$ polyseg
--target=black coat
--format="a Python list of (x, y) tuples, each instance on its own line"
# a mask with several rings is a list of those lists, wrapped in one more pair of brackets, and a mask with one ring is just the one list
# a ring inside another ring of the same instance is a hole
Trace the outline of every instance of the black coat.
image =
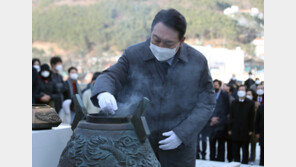
[(32, 104), (35, 104), (36, 102), (35, 98), (37, 94), (39, 87), (39, 81), (38, 74), (37, 70), (33, 67), (32, 68)]
[(254, 122), (255, 103), (251, 100), (245, 98), (244, 102), (239, 102), (239, 100), (238, 99), (234, 100), (231, 106), (230, 111), (229, 130), (232, 131), (231, 139), (234, 141), (249, 141), (250, 139), (249, 132), (253, 131), (254, 125), (253, 120)]
[(255, 81), (254, 80), (249, 78), (250, 79), (247, 79), (244, 83), (247, 87), (248, 90), (254, 83), (255, 85)]
[(58, 98), (54, 99), (55, 108), (56, 112), (59, 112), (62, 107), (62, 102), (64, 101), (64, 97), (63, 93), (67, 91), (67, 87), (65, 81), (64, 83), (63, 78), (60, 74), (56, 73), (52, 73), (51, 75), (51, 79), (55, 85), (57, 93), (58, 93)]
[[(212, 114), (215, 106), (215, 95), (212, 80), (206, 58), (198, 51), (184, 43), (175, 56), (172, 66), (170, 67), (157, 61), (149, 48), (150, 38), (146, 42), (142, 42), (129, 47), (119, 59), (117, 63), (106, 70), (97, 78), (92, 91), (92, 95), (91, 99), (94, 105), (98, 107), (97, 94), (104, 92), (108, 92), (114, 95), (118, 103), (124, 103), (131, 104), (143, 97), (148, 97), (151, 103), (146, 111), (146, 119), (151, 132), (150, 138), (150, 142), (157, 142), (165, 138), (161, 133), (173, 130), (185, 145), (190, 145), (196, 141), (197, 134), (201, 131)], [(119, 105), (119, 110), (122, 108)]]
[(211, 131), (210, 136), (210, 137), (217, 138), (226, 138), (227, 136), (227, 127), (228, 123), (227, 116), (229, 113), (230, 108), (229, 103), (229, 96), (226, 92), (222, 91), (221, 92), (216, 102), (216, 106), (214, 111), (212, 117), (219, 117), (219, 123), (215, 124), (214, 126), (210, 126)]
[(51, 98), (51, 100), (58, 99), (59, 97), (59, 93), (58, 95), (57, 89), (54, 83), (50, 78), (46, 80), (39, 76), (39, 85), (38, 92), (35, 97), (36, 103), (39, 104), (48, 104), (50, 103), (45, 103), (41, 101), (40, 100), (41, 97), (45, 94), (49, 95)]
[(256, 134), (260, 134), (260, 136), (259, 141), (260, 145), (264, 144), (264, 103), (260, 105), (257, 112), (256, 121), (256, 126), (255, 130)]

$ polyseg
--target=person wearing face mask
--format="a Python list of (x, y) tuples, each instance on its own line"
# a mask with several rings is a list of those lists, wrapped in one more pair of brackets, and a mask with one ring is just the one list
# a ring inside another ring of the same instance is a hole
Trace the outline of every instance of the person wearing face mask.
[(82, 97), (82, 93), (79, 85), (77, 81), (78, 81), (78, 71), (76, 67), (70, 67), (68, 70), (68, 78), (66, 82), (67, 91), (64, 92), (64, 99), (65, 99), (62, 105), (62, 112), (60, 115), (64, 123), (71, 124), (73, 120), (75, 115), (74, 108), (73, 100), (72, 100), (75, 94), (79, 94), (81, 98)]
[(257, 90), (257, 86), (261, 84), (260, 80), (261, 79), (257, 78), (256, 77), (255, 82), (252, 86), (251, 84), (250, 90), (251, 89), (255, 91)]
[[(255, 127), (256, 120), (256, 116), (258, 108), (259, 108), (260, 104), (261, 103), (257, 102), (257, 96), (256, 92), (251, 89), (248, 89), (247, 91), (246, 98), (250, 99), (251, 100), (255, 103), (254, 118), (253, 122), (254, 126)], [(255, 129), (254, 127), (253, 132), (253, 134), (252, 132), (250, 143), (251, 141), (251, 151), (250, 158), (251, 164), (254, 164), (255, 159), (256, 155), (255, 156), (256, 150), (256, 148), (257, 138), (255, 134)]]
[(232, 76), (229, 82), (227, 83), (232, 86), (235, 85), (237, 80), (235, 74), (232, 74)]
[(264, 86), (262, 85), (258, 85), (257, 88), (256, 92), (258, 96), (257, 97), (257, 101), (261, 104), (265, 103), (264, 102)]
[(38, 71), (36, 72), (40, 72), (40, 67), (41, 63), (39, 59), (37, 58), (33, 58), (32, 61), (32, 66)]
[(150, 101), (149, 106), (146, 110), (145, 115), (151, 134), (149, 137), (149, 141), (162, 167), (194, 167), (196, 162), (196, 148), (197, 136), (205, 126), (214, 110), (216, 100), (211, 76), (206, 58), (198, 51), (185, 43), (186, 21), (185, 17), (174, 9), (160, 10), (154, 18), (152, 22), (150, 38), (143, 42), (131, 46), (126, 49), (116, 64), (105, 70), (97, 79), (93, 88), (91, 100), (95, 106), (100, 106), (103, 113), (116, 114), (118, 108), (117, 104), (126, 104), (132, 98), (134, 103), (140, 101), (142, 97), (147, 97)]
[[(209, 136), (210, 146), (210, 160), (215, 161), (220, 161), (224, 162), (225, 160), (225, 144), (227, 137), (227, 116), (229, 112), (229, 99), (228, 94), (221, 90), (222, 82), (216, 79), (213, 81), (215, 90), (216, 98), (216, 104), (214, 112), (210, 120), (210, 131), (211, 131)], [(218, 148), (216, 148), (216, 143), (218, 143)]]
[(51, 73), (52, 73), (48, 64), (42, 64), (41, 67), (39, 74), (39, 80), (40, 78), (38, 94), (36, 97), (36, 100), (37, 104), (47, 104), (53, 107), (54, 107), (54, 99), (59, 97), (56, 91), (55, 86), (51, 79)]
[(238, 84), (237, 86), (238, 81), (234, 73), (232, 76), (232, 77), (228, 83), (228, 85), (232, 87), (233, 88), (232, 95), (235, 99), (237, 98), (237, 94)]
[(252, 72), (249, 72), (249, 77), (244, 83), (247, 87), (248, 90), (255, 82), (253, 79), (253, 77)]
[(55, 56), (50, 59), (50, 63), (52, 71), (51, 75), (51, 79), (55, 85), (56, 90), (59, 96), (58, 98), (54, 99), (55, 109), (57, 113), (59, 113), (62, 107), (62, 103), (64, 100), (64, 95), (63, 95), (67, 90), (67, 88), (62, 76), (61, 73), (63, 69), (62, 62), (61, 58), (59, 56)]
[[(246, 97), (246, 86), (244, 85), (240, 85), (238, 91), (238, 99), (234, 100), (232, 104), (230, 109), (229, 128), (228, 132), (231, 137), (232, 142), (233, 154), (234, 161), (239, 162), (241, 162), (240, 161), (244, 164), (248, 164), (249, 150), (249, 144), (250, 136), (252, 135), (254, 127), (254, 115), (255, 105), (253, 101), (247, 98)], [(242, 162), (240, 159), (240, 150), (242, 148), (243, 155)]]

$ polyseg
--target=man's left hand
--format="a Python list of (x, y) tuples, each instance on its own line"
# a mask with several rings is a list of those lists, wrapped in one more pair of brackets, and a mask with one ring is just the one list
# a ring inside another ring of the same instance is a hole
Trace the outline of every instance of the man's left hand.
[(158, 147), (163, 150), (169, 150), (177, 148), (182, 142), (180, 139), (173, 131), (168, 131), (170, 132), (166, 132), (161, 135), (169, 137), (165, 139), (160, 141), (159, 142), (160, 146)]

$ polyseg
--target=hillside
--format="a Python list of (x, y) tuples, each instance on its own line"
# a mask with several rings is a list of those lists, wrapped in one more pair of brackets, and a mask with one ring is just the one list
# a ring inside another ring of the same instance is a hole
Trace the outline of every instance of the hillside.
[[(251, 55), (252, 53), (252, 47), (250, 43), (253, 39), (259, 36), (263, 33), (263, 28), (259, 23), (263, 24), (263, 20), (259, 20), (243, 14), (236, 18), (232, 18), (223, 14), (223, 10), (232, 5), (236, 5), (243, 9), (249, 9), (252, 7), (256, 7), (263, 13), (263, 0), (200, 0), (196, 1), (182, 0), (89, 0), (32, 0), (33, 9), (32, 13), (33, 19), (32, 28), (33, 30), (33, 57), (41, 57), (46, 61), (48, 55), (52, 55), (60, 53), (64, 56), (70, 56), (74, 59), (89, 57), (104, 58), (111, 56), (117, 56), (129, 45), (145, 40), (149, 35), (152, 20), (154, 16), (160, 9), (175, 8), (181, 12), (186, 17), (188, 24), (188, 28), (186, 34), (188, 41), (194, 41), (197, 39), (204, 44), (211, 44), (216, 47), (221, 46), (229, 48), (233, 48), (240, 46)], [(254, 23), (253, 26), (245, 26), (238, 23), (242, 18)], [(95, 69), (101, 69), (105, 67), (96, 60), (93, 65)], [(84, 65), (75, 61), (70, 62), (75, 65)], [(47, 46), (41, 47), (34, 47), (39, 46), (41, 42)], [(56, 47), (45, 50), (52, 45)], [(106, 60), (107, 64), (112, 62)]]

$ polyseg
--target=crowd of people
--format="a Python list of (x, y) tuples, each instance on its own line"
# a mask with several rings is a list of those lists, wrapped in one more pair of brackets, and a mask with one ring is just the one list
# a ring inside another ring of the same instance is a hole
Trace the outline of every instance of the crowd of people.
[[(255, 160), (256, 144), (259, 140), (260, 148), (260, 165), (264, 165), (264, 125), (263, 121), (264, 117), (264, 81), (260, 81), (258, 77), (253, 81), (253, 74), (249, 72), (249, 78), (243, 84), (233, 76), (228, 83), (222, 83), (222, 81), (215, 79), (213, 83), (216, 95), (216, 106), (212, 116), (205, 127), (198, 136), (197, 151), (196, 158), (206, 160), (207, 141), (209, 141), (210, 151), (209, 156), (211, 161), (220, 161), (224, 162), (226, 156), (229, 163), (232, 161), (240, 162), (244, 164), (253, 163)], [(78, 76), (78, 71), (76, 67), (72, 67), (68, 68), (68, 78), (65, 82), (61, 74), (63, 67), (62, 59), (58, 56), (50, 58), (50, 66), (46, 63), (42, 64), (39, 59), (34, 58), (32, 61), (32, 81), (33, 85), (32, 100), (32, 104), (47, 104), (54, 108), (61, 118), (64, 123), (71, 124), (74, 118), (75, 114), (73, 102), (73, 96), (78, 93), (82, 98), (83, 103), (86, 108), (88, 113), (98, 113), (100, 109), (94, 106), (90, 99), (92, 88), (96, 79), (100, 74), (100, 72), (95, 72), (91, 81), (83, 91), (77, 82)], [(241, 161), (240, 149), (242, 149), (242, 159)], [(249, 145), (252, 146), (249, 152)]]
[(61, 74), (63, 70), (63, 64), (62, 60), (59, 56), (55, 56), (50, 59), (50, 67), (47, 63), (41, 64), (40, 60), (35, 58), (32, 61), (32, 104), (46, 104), (54, 108), (61, 118), (63, 122), (67, 124), (71, 124), (74, 118), (75, 114), (73, 100), (74, 94), (79, 94), (83, 101), (88, 113), (97, 113), (101, 110), (94, 106), (90, 100), (90, 93), (94, 82), (101, 72), (95, 72), (93, 75), (92, 80), (83, 91), (77, 81), (78, 79), (78, 71), (76, 67), (72, 67), (68, 68), (68, 78), (65, 82)]
[[(209, 156), (211, 161), (220, 161), (224, 162), (226, 157), (227, 157), (228, 162), (234, 161), (243, 163), (241, 164), (255, 163), (256, 144), (259, 140), (260, 150), (260, 165), (264, 166), (264, 86), (264, 82), (257, 77), (254, 82), (252, 73), (249, 73), (249, 78), (243, 84), (233, 76), (228, 83), (223, 83), (217, 79), (213, 81), (216, 95), (216, 104), (214, 112), (207, 124), (198, 136), (197, 152), (196, 159), (206, 159), (207, 141), (209, 140), (210, 151)], [(242, 148), (242, 161), (240, 154)], [(251, 148), (249, 152), (249, 145), (251, 145)]]

